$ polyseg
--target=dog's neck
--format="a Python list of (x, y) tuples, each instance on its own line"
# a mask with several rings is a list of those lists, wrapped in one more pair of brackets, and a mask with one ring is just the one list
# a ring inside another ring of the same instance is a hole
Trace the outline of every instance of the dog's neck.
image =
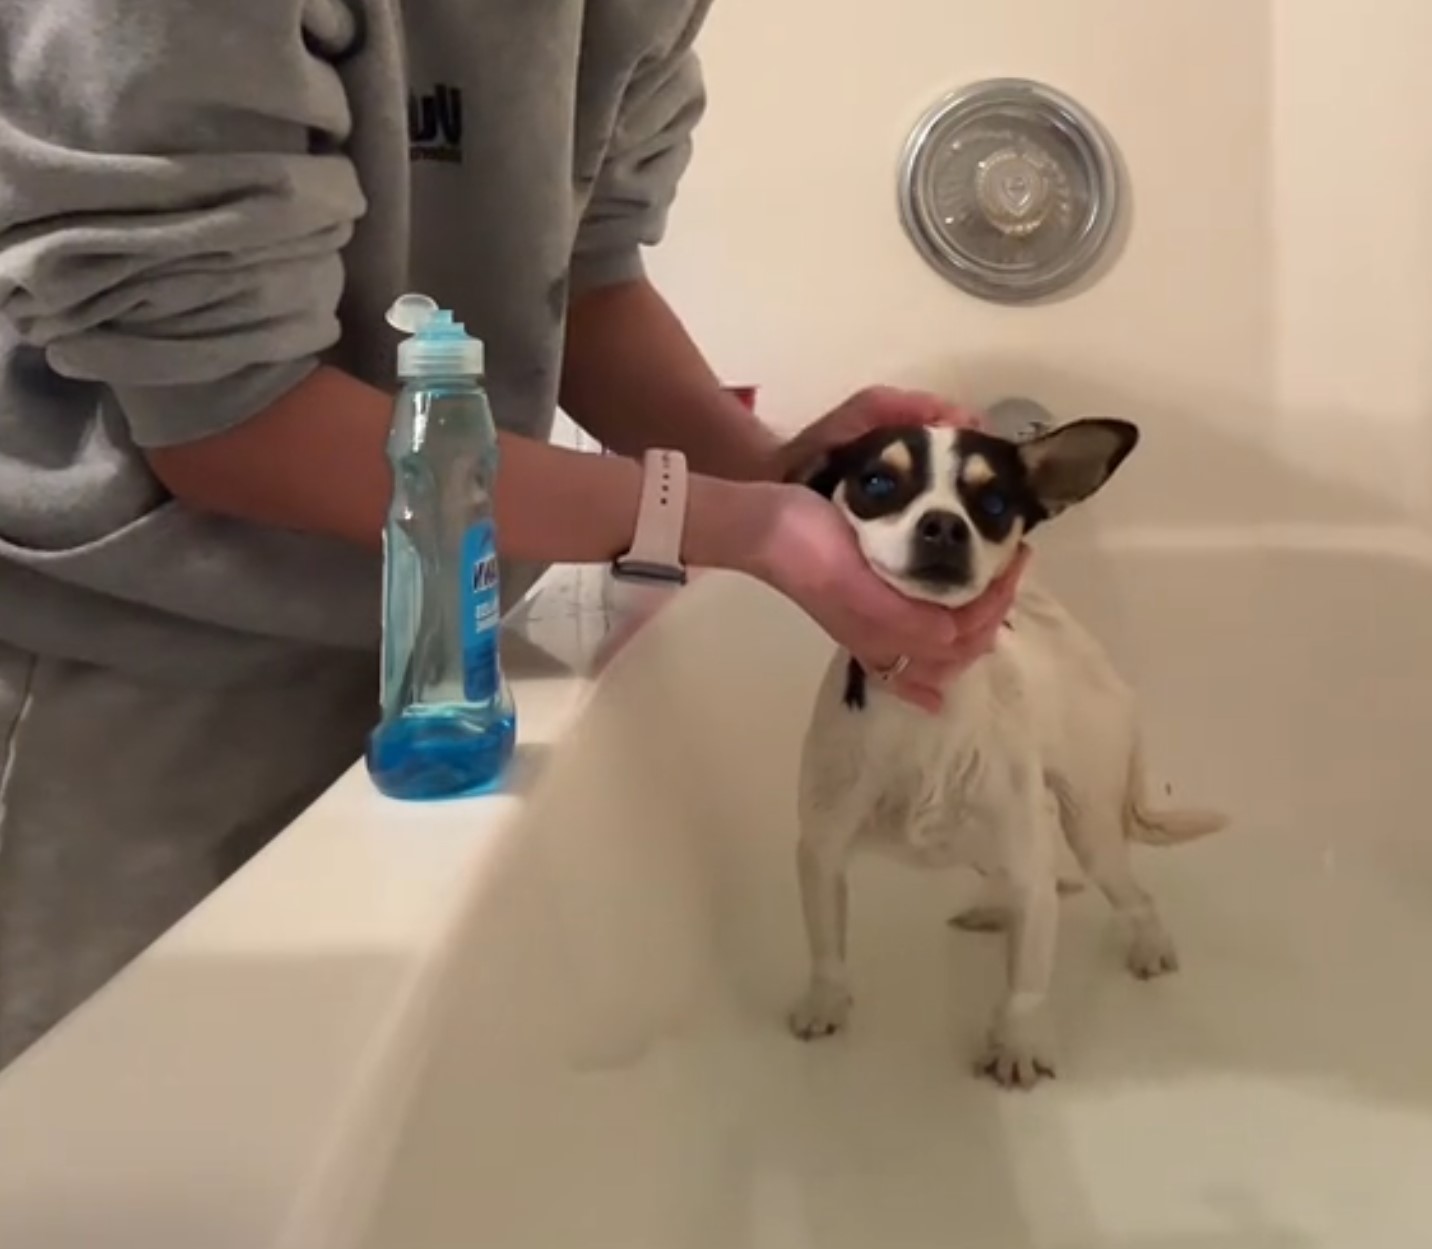
[[(862, 665), (847, 653), (847, 667), (843, 699), (845, 706), (853, 710), (863, 710), (869, 703), (872, 693), (881, 693), (894, 697), (889, 691), (882, 691), (880, 679), (866, 671)], [(968, 666), (949, 678), (944, 688), (946, 695), (953, 694), (961, 685), (979, 677), (979, 671), (993, 655), (993, 649), (988, 653), (981, 655)], [(1012, 633), (1015, 627), (1011, 619), (1007, 618), (1001, 626), (1001, 635)], [(998, 637), (995, 643), (996, 648), (1001, 643)]]

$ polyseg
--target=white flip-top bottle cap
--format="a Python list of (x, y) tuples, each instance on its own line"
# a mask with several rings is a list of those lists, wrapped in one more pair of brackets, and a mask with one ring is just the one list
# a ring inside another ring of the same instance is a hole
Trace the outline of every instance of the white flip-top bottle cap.
[(482, 377), (485, 363), (483, 342), (467, 334), (463, 324), (454, 320), (450, 311), (441, 308), (429, 296), (412, 293), (399, 297), (388, 311), (386, 319), (395, 329), (410, 335), (398, 348), (398, 376), (405, 378), (424, 376)]

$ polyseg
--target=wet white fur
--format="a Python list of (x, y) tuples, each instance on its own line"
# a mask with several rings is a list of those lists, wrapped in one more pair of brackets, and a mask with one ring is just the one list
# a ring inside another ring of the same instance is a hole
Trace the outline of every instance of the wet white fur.
[[(848, 656), (836, 655), (820, 688), (804, 747), (799, 786), (799, 882), (812, 963), (809, 989), (790, 1017), (792, 1031), (806, 1039), (832, 1034), (845, 1026), (852, 1002), (846, 959), (847, 865), (852, 853), (874, 849), (920, 867), (970, 866), (988, 877), (990, 898), (954, 920), (962, 928), (1008, 930), (1008, 982), (977, 1065), (1003, 1084), (1025, 1086), (1054, 1071), (1056, 1059), (1046, 1003), (1054, 964), (1060, 883), (1078, 881), (1067, 851), (1105, 895), (1128, 930), (1128, 968), (1142, 978), (1176, 969), (1176, 951), (1151, 899), (1130, 872), (1129, 840), (1168, 844), (1213, 832), (1225, 822), (1215, 813), (1150, 810), (1143, 791), (1134, 696), (1093, 638), (1027, 573), (1012, 613), (993, 650), (950, 686), (938, 717), (910, 707), (869, 677), (864, 710), (844, 706)], [(912, 524), (930, 506), (963, 508), (954, 490), (940, 486), (938, 497), (928, 492), (893, 520), (854, 523), (867, 557), (897, 583)], [(978, 551), (972, 597), (1002, 569), (1020, 540), (1017, 532), (1009, 541)], [(948, 444), (931, 450), (948, 457)]]

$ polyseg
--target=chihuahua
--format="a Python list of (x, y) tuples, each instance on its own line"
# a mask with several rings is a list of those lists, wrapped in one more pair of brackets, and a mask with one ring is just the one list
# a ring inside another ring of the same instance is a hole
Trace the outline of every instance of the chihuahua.
[[(990, 897), (951, 922), (967, 929), (1007, 931), (1009, 981), (976, 1068), (1005, 1086), (1028, 1087), (1055, 1073), (1056, 1061), (1046, 1003), (1055, 957), (1059, 892), (1080, 887), (1079, 874), (1060, 869), (1066, 850), (1106, 897), (1127, 929), (1129, 969), (1143, 979), (1176, 970), (1176, 951), (1151, 899), (1130, 871), (1129, 841), (1173, 845), (1216, 832), (1226, 821), (1216, 812), (1153, 809), (1145, 791), (1134, 697), (1094, 639), (1027, 573), (993, 649), (947, 686), (938, 716), (910, 707), (848, 655), (836, 654), (821, 686), (805, 740), (800, 771), (798, 875), (812, 966), (808, 990), (789, 1018), (792, 1031), (803, 1040), (826, 1036), (844, 1028), (852, 1005), (846, 961), (847, 865), (853, 851), (879, 850), (919, 867), (970, 866), (986, 878)], [(1137, 445), (1138, 429), (1127, 422), (1088, 418), (1017, 444), (971, 428), (879, 429), (829, 455), (806, 483), (830, 499), (850, 523), (866, 560), (882, 579), (905, 595), (952, 607), (973, 601), (1007, 568), (1028, 533), (1099, 490)]]

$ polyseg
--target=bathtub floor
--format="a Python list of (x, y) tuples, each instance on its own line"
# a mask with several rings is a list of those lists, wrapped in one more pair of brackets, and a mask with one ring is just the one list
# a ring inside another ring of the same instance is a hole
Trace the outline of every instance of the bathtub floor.
[[(1000, 984), (1001, 941), (944, 926), (970, 886), (961, 877), (918, 874), (872, 861), (852, 881), (852, 953), (858, 1003), (848, 1035), (803, 1045), (786, 1034), (781, 1017), (800, 986), (801, 953), (791, 885), (773, 857), (770, 887), (726, 933), (728, 973), (706, 984), (663, 1039), (637, 1052), (560, 1058), (516, 1029), (507, 1059), (475, 1055), (460, 1019), (433, 1059), (368, 1236), (369, 1249), (480, 1246), (605, 1249), (920, 1249), (954, 1245), (999, 1249), (1399, 1249), (1426, 1243), (1432, 1223), (1432, 860), (1418, 843), (1385, 830), (1343, 829), (1323, 838), (1267, 825), (1180, 849), (1141, 851), (1136, 863), (1181, 947), (1182, 973), (1145, 985), (1123, 972), (1115, 933), (1100, 899), (1088, 893), (1066, 902), (1055, 1003), (1063, 1060), (1059, 1080), (1030, 1093), (1004, 1092), (972, 1077), (969, 1062)], [(514, 978), (514, 1019), (528, 1011)]]

